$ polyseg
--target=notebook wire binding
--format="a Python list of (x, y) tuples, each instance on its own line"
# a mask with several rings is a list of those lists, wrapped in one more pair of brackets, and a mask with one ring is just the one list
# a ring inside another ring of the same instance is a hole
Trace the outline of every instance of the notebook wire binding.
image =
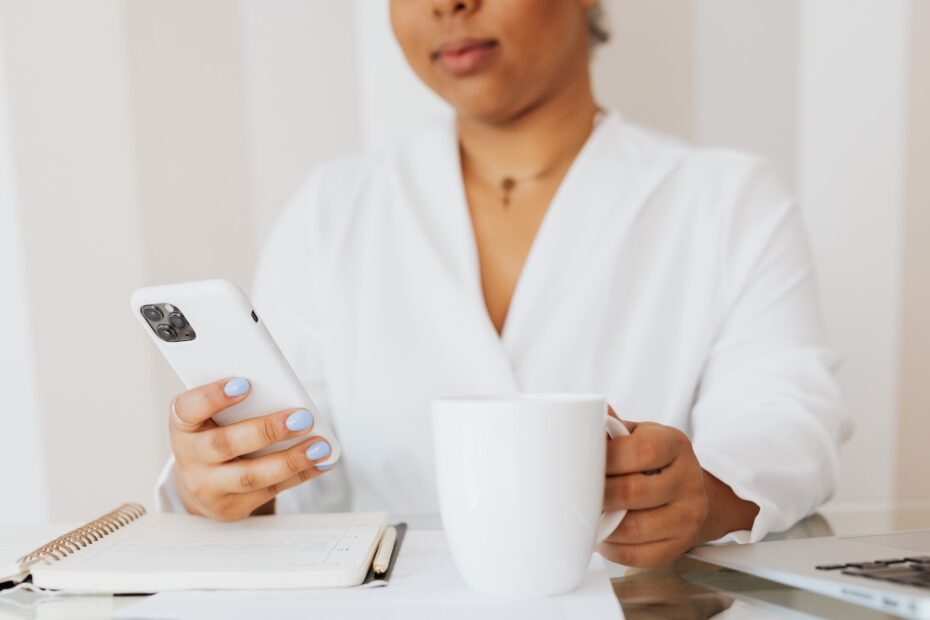
[(145, 515), (146, 511), (142, 505), (135, 503), (128, 503), (80, 527), (68, 532), (27, 554), (17, 561), (25, 572), (31, 566), (41, 561), (52, 562), (61, 560), (119, 530)]

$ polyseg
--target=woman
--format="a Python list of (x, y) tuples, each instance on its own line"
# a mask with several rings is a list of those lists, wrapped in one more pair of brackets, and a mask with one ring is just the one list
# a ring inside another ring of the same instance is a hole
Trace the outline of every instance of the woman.
[[(326, 442), (312, 439), (312, 416), (293, 409), (220, 429), (209, 418), (249, 395), (247, 380), (227, 378), (177, 396), (171, 407), (171, 439), (175, 459), (162, 478), (161, 506), (227, 520), (245, 517), (277, 497), (277, 510), (384, 509), (400, 514), (437, 512), (427, 404), (442, 394), (535, 391), (603, 392), (624, 419), (639, 419), (630, 436), (609, 441), (605, 509), (630, 508), (628, 516), (599, 550), (609, 559), (640, 567), (668, 562), (697, 543), (726, 537), (754, 541), (809, 514), (833, 492), (837, 474), (837, 448), (848, 428), (831, 371), (834, 361), (823, 343), (810, 260), (799, 215), (789, 195), (765, 165), (742, 154), (694, 149), (635, 127), (596, 106), (588, 73), (592, 39), (601, 38), (596, 0), (512, 0), (507, 2), (392, 0), (391, 20), (397, 38), (414, 72), (456, 110), (454, 121), (433, 123), (385, 152), (335, 162), (317, 169), (281, 216), (262, 257), (252, 298), (319, 407), (332, 417), (346, 457), (329, 472)], [(237, 458), (276, 441), (297, 436), (308, 438), (293, 449), (254, 459)]]

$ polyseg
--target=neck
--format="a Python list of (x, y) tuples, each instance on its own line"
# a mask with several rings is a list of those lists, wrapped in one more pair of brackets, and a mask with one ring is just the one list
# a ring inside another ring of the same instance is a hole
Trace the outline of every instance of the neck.
[(516, 177), (532, 176), (553, 169), (567, 169), (592, 132), (597, 105), (594, 100), (588, 71), (581, 71), (573, 83), (562, 85), (555, 93), (502, 122), (487, 121), (459, 114), (456, 120), (460, 144), (466, 158), (489, 170)]

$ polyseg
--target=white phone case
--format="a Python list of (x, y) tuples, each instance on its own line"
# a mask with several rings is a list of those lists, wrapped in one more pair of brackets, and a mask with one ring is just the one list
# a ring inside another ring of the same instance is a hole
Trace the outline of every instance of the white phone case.
[[(146, 332), (168, 361), (186, 387), (191, 388), (227, 377), (244, 377), (251, 383), (251, 390), (248, 398), (214, 416), (216, 424), (225, 425), (290, 408), (302, 407), (310, 411), (315, 419), (311, 436), (325, 437), (331, 448), (331, 455), (325, 463), (335, 463), (340, 457), (340, 447), (329, 423), (315, 405), (241, 289), (228, 281), (217, 279), (143, 288), (134, 292), (131, 298), (132, 311)], [(194, 339), (181, 342), (167, 342), (158, 337), (140, 309), (149, 304), (171, 304), (181, 311), (195, 332)], [(307, 435), (280, 443), (248, 456), (255, 456), (287, 447), (306, 440)]]

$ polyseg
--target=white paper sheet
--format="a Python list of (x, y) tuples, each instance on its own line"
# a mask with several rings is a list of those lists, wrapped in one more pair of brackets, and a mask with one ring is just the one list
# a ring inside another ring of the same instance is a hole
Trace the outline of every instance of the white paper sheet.
[(115, 616), (121, 620), (186, 620), (190, 618), (232, 620), (259, 617), (287, 618), (342, 619), (414, 620), (418, 618), (441, 618), (445, 620), (521, 620), (623, 619), (623, 615), (599, 555), (593, 559), (584, 582), (576, 591), (565, 595), (542, 599), (514, 600), (483, 596), (472, 592), (465, 586), (454, 567), (442, 532), (438, 530), (408, 530), (390, 582), (386, 588), (283, 591), (185, 592), (158, 594), (120, 609)]

